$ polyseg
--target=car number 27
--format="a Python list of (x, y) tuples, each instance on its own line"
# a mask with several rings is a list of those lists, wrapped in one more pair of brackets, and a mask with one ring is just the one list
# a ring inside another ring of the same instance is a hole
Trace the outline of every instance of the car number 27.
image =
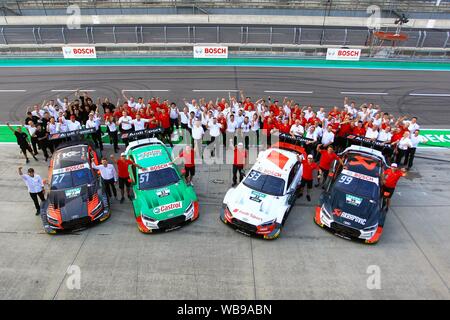
[(348, 176), (344, 175), (342, 176), (341, 176), (338, 182), (342, 184), (344, 184), (348, 185), (352, 182), (353, 178), (353, 177)]

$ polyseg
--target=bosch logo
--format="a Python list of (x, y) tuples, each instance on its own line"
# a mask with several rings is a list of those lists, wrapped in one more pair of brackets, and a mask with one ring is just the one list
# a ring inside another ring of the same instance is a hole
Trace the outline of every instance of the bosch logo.
[(205, 54), (225, 54), (227, 53), (227, 49), (225, 48), (205, 48)]
[(360, 52), (355, 50), (339, 50), (338, 52), (338, 56), (349, 57), (358, 57), (360, 54)]
[(79, 54), (83, 55), (88, 54), (94, 54), (95, 52), (93, 48), (75, 48), (74, 47), (73, 52), (75, 55)]

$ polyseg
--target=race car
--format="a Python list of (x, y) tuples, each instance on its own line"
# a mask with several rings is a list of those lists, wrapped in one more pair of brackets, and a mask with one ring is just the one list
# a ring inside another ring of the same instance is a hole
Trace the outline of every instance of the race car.
[(173, 162), (171, 156), (171, 149), (166, 147), (161, 141), (156, 138), (148, 138), (134, 141), (129, 144), (125, 152), (127, 157), (144, 169), (129, 166), (132, 187), (135, 195), (133, 202), (134, 213), (138, 228), (142, 233), (150, 233), (160, 231), (169, 231), (180, 228), (181, 226), (198, 218), (199, 212), (198, 199), (192, 186), (186, 184), (177, 167)]
[(90, 142), (84, 141), (62, 143), (53, 154), (50, 162), (48, 182), (50, 187), (50, 191), (46, 200), (41, 207), (41, 217), (45, 231), (50, 234), (54, 234), (61, 231), (71, 231), (83, 228), (92, 223), (106, 220), (110, 215), (110, 210), (109, 201), (104, 188), (102, 180), (96, 170), (91, 167), (91, 162), (99, 164), (99, 157), (94, 147)]
[(248, 236), (254, 236), (266, 239), (275, 239), (279, 237), (283, 226), (297, 198), (297, 191), (302, 175), (302, 165), (298, 155), (305, 156), (305, 150), (301, 147), (280, 141), (272, 147), (260, 153), (255, 163), (243, 180), (236, 188), (232, 188), (227, 192), (223, 201), (223, 208), (220, 215), (220, 219), (235, 230)]
[(330, 231), (336, 235), (348, 239), (355, 239), (370, 244), (377, 243), (382, 233), (387, 212), (382, 208), (383, 200), (380, 185), (380, 178), (387, 165), (384, 157), (381, 152), (365, 147), (352, 145), (343, 151), (340, 155), (343, 161), (343, 167), (337, 160), (332, 164), (327, 185), (320, 198), (320, 205), (316, 207), (314, 219), (316, 224)]

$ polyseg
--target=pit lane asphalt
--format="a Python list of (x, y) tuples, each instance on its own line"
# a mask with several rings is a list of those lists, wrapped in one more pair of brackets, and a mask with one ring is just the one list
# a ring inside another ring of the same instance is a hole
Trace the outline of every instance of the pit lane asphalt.
[[(189, 99), (203, 97), (215, 100), (216, 97), (228, 97), (228, 90), (244, 89), (246, 95), (256, 98), (269, 96), (281, 100), (286, 96), (293, 98), (303, 105), (310, 104), (329, 108), (334, 105), (341, 105), (345, 95), (359, 104), (366, 102), (373, 102), (381, 105), (382, 109), (395, 114), (409, 114), (418, 116), (421, 125), (436, 128), (448, 128), (450, 124), (450, 78), (448, 72), (442, 71), (328, 69), (310, 68), (216, 67), (41, 67), (25, 68), (0, 68), (0, 122), (23, 120), (26, 107), (41, 103), (45, 99), (55, 98), (59, 94), (62, 98), (71, 92), (55, 92), (50, 90), (74, 90), (78, 88), (97, 91), (89, 93), (94, 98), (107, 96), (114, 104), (120, 95), (120, 90), (151, 90), (127, 92), (127, 95), (148, 97), (153, 95), (175, 101), (181, 107), (183, 97)], [(27, 90), (13, 92), (7, 90)], [(410, 94), (427, 94), (418, 96)], [(439, 93), (444, 96), (434, 96)], [(235, 91), (231, 94), (239, 94)]]
[[(373, 247), (338, 238), (313, 224), (314, 207), (321, 190), (314, 190), (312, 202), (308, 203), (304, 198), (298, 200), (288, 219), (281, 238), (271, 242), (249, 238), (232, 230), (218, 220), (223, 197), (231, 182), (231, 169), (229, 165), (198, 166), (194, 182), (200, 202), (200, 216), (197, 221), (181, 229), (166, 234), (146, 235), (139, 232), (134, 221), (130, 201), (120, 204), (113, 200), (111, 218), (100, 225), (69, 235), (49, 236), (43, 232), (40, 219), (34, 215), (34, 207), (23, 183), (16, 171), (16, 167), (24, 162), (16, 145), (1, 145), (0, 150), (3, 156), (0, 175), (0, 299), (409, 299), (449, 299), (450, 273), (450, 162), (417, 158), (409, 177), (400, 181), (380, 242)], [(79, 266), (81, 271), (81, 288), (70, 290), (67, 284), (70, 276), (66, 271), (70, 265)], [(374, 265), (380, 268), (381, 289), (367, 289), (368, 273)], [(446, 160), (450, 155), (450, 150), (420, 149), (418, 155)], [(46, 177), (47, 167), (40, 154), (41, 161), (30, 163), (42, 177)]]

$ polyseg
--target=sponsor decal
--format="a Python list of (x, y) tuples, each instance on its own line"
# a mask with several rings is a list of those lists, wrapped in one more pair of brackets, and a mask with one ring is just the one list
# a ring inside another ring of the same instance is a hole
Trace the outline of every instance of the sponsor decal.
[(263, 200), (262, 199), (266, 197), (266, 195), (262, 193), (255, 191), (251, 191), (251, 195), (249, 199), (259, 203)]
[(142, 152), (144, 153), (139, 154), (137, 159), (140, 160), (153, 157), (160, 156), (162, 154), (161, 150), (157, 149), (158, 150), (153, 150)]
[(355, 206), (359, 207), (363, 199), (362, 198), (347, 194), (346, 195), (346, 203)]
[[(240, 209), (235, 209), (231, 212), (233, 212), (233, 214), (239, 213), (240, 214), (257, 220), (262, 221), (262, 218), (259, 217), (251, 213), (244, 211)], [(241, 219), (244, 221), (248, 221), (248, 219), (244, 218)]]
[(361, 49), (348, 49), (332, 48), (328, 48), (327, 51), (326, 60), (342, 60), (359, 61), (360, 59), (361, 53)]
[(378, 180), (377, 178), (362, 174), (347, 170), (348, 169), (344, 169), (343, 171), (342, 169), (342, 174), (356, 178), (374, 183), (378, 185)]
[(69, 158), (73, 157), (78, 156), (82, 153), (79, 151), (71, 151), (63, 153), (62, 152), (62, 157), (63, 159), (68, 158)]
[(81, 191), (81, 188), (75, 188), (67, 190), (66, 189), (65, 194), (66, 198), (73, 198), (79, 196)]
[(58, 174), (70, 172), (80, 170), (85, 168), (89, 168), (89, 164), (87, 163), (83, 163), (85, 164), (81, 164), (68, 167), (64, 168), (57, 169), (53, 170), (53, 174)]
[(226, 46), (194, 46), (193, 49), (193, 57), (196, 58), (228, 58), (228, 47)]
[(168, 189), (161, 189), (156, 191), (156, 195), (159, 197), (165, 197), (169, 195), (170, 194), (170, 190)]
[(177, 201), (179, 202), (170, 203), (172, 204), (163, 205), (154, 208), (153, 211), (156, 214), (161, 214), (170, 211), (174, 210), (179, 209), (183, 206), (182, 205), (181, 201)]
[(283, 169), (286, 164), (289, 160), (289, 158), (278, 151), (272, 150), (268, 156), (267, 159), (273, 163), (281, 169)]
[(141, 169), (139, 169), (139, 173), (143, 173), (151, 171), (156, 171), (164, 169), (170, 167), (172, 167), (172, 162), (168, 162), (168, 163), (152, 166), (147, 168)]
[(282, 177), (282, 174), (278, 172), (272, 170), (268, 170), (267, 169), (263, 170), (263, 173), (269, 175), (277, 177)]
[(79, 58), (97, 58), (96, 52), (96, 48), (92, 46), (91, 46), (69, 47), (66, 46), (62, 47), (62, 49), (64, 58), (68, 59)]

